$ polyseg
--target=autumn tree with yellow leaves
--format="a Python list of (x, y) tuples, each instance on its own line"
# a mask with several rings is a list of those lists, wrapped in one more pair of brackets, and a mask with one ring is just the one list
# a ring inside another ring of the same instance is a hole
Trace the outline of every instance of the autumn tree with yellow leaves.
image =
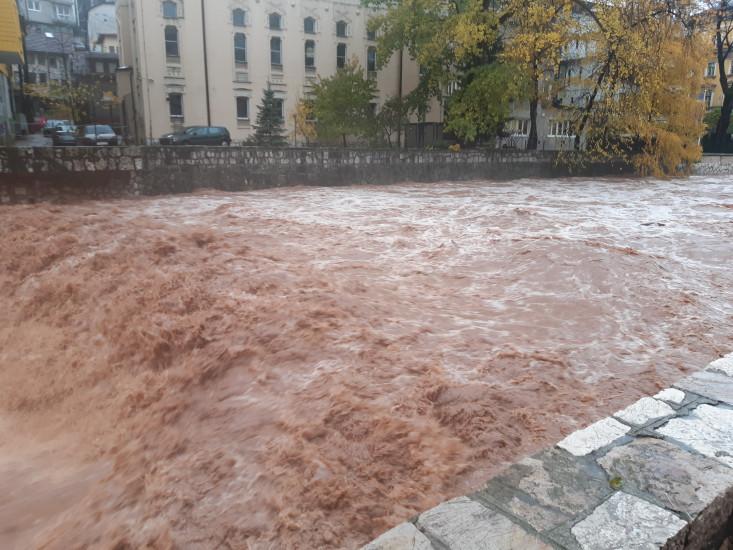
[(609, 156), (628, 160), (642, 173), (671, 173), (687, 170), (700, 153), (697, 141), (703, 130), (701, 106), (696, 97), (699, 92), (701, 59), (700, 30), (692, 25), (694, 5), (684, 0), (609, 0), (593, 4), (580, 0), (366, 0), (367, 4), (380, 6), (385, 10), (372, 21), (372, 28), (380, 30), (380, 59), (387, 61), (394, 52), (404, 51), (419, 63), (421, 71), (420, 85), (405, 98), (415, 114), (422, 115), (433, 97), (443, 100), (447, 87), (460, 90), (448, 99), (446, 129), (468, 142), (500, 131), (509, 112), (509, 103), (525, 100), (529, 103), (531, 124), (527, 148), (537, 147), (537, 107), (554, 103), (564, 83), (556, 78), (569, 43), (581, 42), (588, 47), (581, 84), (585, 92), (576, 104), (557, 106), (571, 125), (577, 150), (589, 157)]

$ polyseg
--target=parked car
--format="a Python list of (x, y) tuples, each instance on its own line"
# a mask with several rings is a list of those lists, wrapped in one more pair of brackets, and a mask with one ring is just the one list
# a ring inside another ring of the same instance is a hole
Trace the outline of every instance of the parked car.
[(44, 136), (51, 136), (55, 130), (57, 126), (70, 126), (73, 124), (68, 120), (49, 119), (45, 123), (43, 127), (42, 132)]
[(109, 125), (91, 124), (80, 126), (77, 132), (77, 140), (79, 145), (89, 145), (93, 146), (100, 145), (117, 145), (121, 143), (121, 139)]
[(231, 139), (229, 132), (226, 128), (222, 127), (191, 126), (183, 129), (183, 131), (179, 132), (165, 134), (159, 138), (160, 145), (230, 145)]
[(69, 125), (65, 126), (61, 125), (56, 127), (52, 135), (52, 142), (54, 146), (73, 146), (77, 145), (77, 132), (75, 127)]

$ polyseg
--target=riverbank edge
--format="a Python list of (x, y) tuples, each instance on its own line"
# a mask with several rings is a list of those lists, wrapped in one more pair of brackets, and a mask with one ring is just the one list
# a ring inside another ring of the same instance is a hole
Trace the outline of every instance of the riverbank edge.
[(571, 175), (606, 176), (629, 174), (629, 166), (618, 162), (586, 164), (581, 168), (571, 168), (559, 160), (557, 152), (506, 150), (468, 150), (459, 152), (415, 150), (316, 149), (292, 148), (269, 149), (245, 147), (175, 147), (144, 146), (132, 147), (0, 148), (0, 203), (9, 204), (43, 201), (66, 202), (88, 199), (119, 198), (187, 193), (204, 188), (232, 191), (303, 185), (328, 186), (462, 180), (505, 180), (536, 177), (566, 177)]
[(362, 550), (468, 550), (486, 548), (505, 550), (512, 548), (585, 550), (631, 546), (672, 550), (718, 548), (733, 534), (733, 352), (667, 388), (567, 436), (555, 445), (518, 462), (492, 478), (476, 492), (446, 501), (391, 529), (367, 545)]

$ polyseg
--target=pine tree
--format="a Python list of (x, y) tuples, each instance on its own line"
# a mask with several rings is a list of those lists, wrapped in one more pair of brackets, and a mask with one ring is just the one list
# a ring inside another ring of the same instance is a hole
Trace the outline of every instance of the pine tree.
[(285, 132), (283, 125), (283, 120), (278, 102), (274, 96), (274, 92), (268, 87), (264, 92), (261, 104), (258, 107), (258, 112), (255, 127), (254, 141), (257, 145), (272, 146), (282, 146), (286, 145)]

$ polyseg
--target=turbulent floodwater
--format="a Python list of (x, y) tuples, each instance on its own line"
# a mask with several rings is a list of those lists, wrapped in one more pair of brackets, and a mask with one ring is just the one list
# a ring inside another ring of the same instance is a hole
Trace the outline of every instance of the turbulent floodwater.
[(473, 488), (505, 465), (671, 382), (733, 348), (733, 181), (694, 177), (684, 181), (622, 180), (524, 180), (501, 184), (482, 182), (335, 188), (296, 188), (233, 194), (215, 192), (153, 199), (0, 208), (0, 492), (0, 548), (99, 546), (121, 548), (345, 548), (357, 546), (418, 511)]

